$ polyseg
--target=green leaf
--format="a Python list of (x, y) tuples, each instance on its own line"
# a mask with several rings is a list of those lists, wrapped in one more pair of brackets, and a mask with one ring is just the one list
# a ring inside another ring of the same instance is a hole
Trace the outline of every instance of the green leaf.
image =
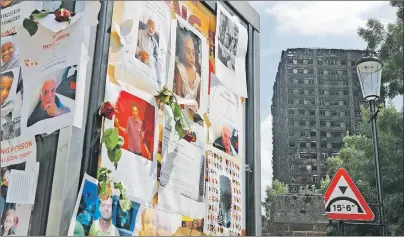
[(104, 194), (106, 190), (106, 181), (104, 182), (99, 183), (98, 190), (98, 194)]
[(175, 129), (177, 132), (180, 138), (183, 138), (185, 134), (185, 133), (182, 123), (181, 125), (181, 120), (178, 120), (177, 122), (176, 120)]
[(114, 129), (113, 128), (109, 128), (109, 129), (104, 130), (103, 135), (101, 142), (102, 143), (103, 143), (107, 140), (108, 140), (112, 133)]
[(108, 138), (107, 137), (105, 141), (105, 145), (107, 149), (108, 150), (113, 150), (118, 145), (119, 137), (119, 132), (117, 128), (113, 128), (112, 132), (111, 133)]
[(122, 155), (122, 151), (121, 148), (116, 147), (116, 148), (107, 151), (107, 156), (108, 154), (109, 159), (113, 164), (114, 162), (115, 169), (117, 169), (117, 165), (119, 161), (120, 160)]
[(132, 205), (131, 201), (128, 199), (121, 199), (123, 200), (119, 200), (119, 202), (121, 209), (125, 212), (129, 211), (131, 209)]
[(176, 121), (180, 119), (182, 115), (182, 111), (180, 106), (177, 104), (176, 104), (172, 107), (173, 111), (174, 119)]
[(117, 144), (120, 149), (123, 145), (124, 143), (124, 138), (121, 136), (119, 136), (118, 140), (118, 144)]
[(50, 14), (51, 13), (45, 12), (39, 12), (41, 13), (32, 14), (32, 15), (36, 21), (37, 20), (38, 20), (43, 18)]
[(25, 18), (27, 19), (24, 19), (23, 23), (23, 27), (27, 30), (30, 35), (31, 36), (35, 35), (36, 31), (37, 33), (38, 27), (38, 26), (33, 20), (29, 19)]

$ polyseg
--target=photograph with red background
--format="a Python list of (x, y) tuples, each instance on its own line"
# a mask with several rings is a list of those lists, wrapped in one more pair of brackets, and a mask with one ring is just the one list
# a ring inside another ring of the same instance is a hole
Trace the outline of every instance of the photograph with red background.
[[(144, 133), (143, 137), (143, 141), (141, 141), (141, 156), (152, 161), (153, 157), (154, 142), (155, 120), (155, 107), (146, 101), (136, 96), (122, 90), (119, 94), (118, 99), (116, 103), (116, 112), (115, 117), (119, 122), (119, 126), (126, 128), (127, 121), (132, 115), (132, 108), (134, 104), (138, 108), (140, 121), (142, 121), (141, 131)], [(128, 134), (119, 129), (119, 135), (123, 137), (125, 141), (122, 148), (129, 151), (128, 146)], [(147, 152), (143, 144), (146, 145), (151, 155), (151, 159), (148, 157)], [(118, 128), (118, 124), (114, 120), (114, 127)]]

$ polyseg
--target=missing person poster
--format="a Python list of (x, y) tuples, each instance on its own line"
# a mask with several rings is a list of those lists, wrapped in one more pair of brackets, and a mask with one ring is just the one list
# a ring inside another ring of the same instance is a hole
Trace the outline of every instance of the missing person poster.
[(165, 119), (166, 123), (164, 127), (162, 150), (162, 157), (163, 162), (160, 176), (159, 199), (159, 204), (168, 210), (176, 212), (195, 218), (203, 218), (205, 213), (204, 206), (204, 182), (205, 150), (206, 132), (205, 127), (193, 122), (187, 117), (190, 129), (196, 133), (196, 142), (189, 142), (183, 139), (180, 139), (175, 129), (175, 123), (172, 112), (169, 108), (165, 108)]
[(0, 200), (0, 235), (3, 236), (15, 235), (16, 236), (27, 236), (28, 234), (29, 225), (32, 207), (32, 205), (23, 204), (12, 202), (7, 202), (9, 190), (13, 182), (12, 179), (12, 171), (22, 171), (26, 170), (27, 162), (22, 162), (22, 163), (6, 166), (8, 167), (1, 167), (0, 172), (0, 187), (1, 191)]
[(236, 236), (241, 235), (242, 223), (242, 201), (241, 186), (240, 171), (241, 165), (238, 160), (222, 152), (213, 152), (210, 146), (207, 150), (208, 155), (207, 162), (207, 180), (206, 184), (207, 202), (207, 217), (205, 223), (205, 233), (217, 236)]
[(122, 83), (120, 86), (108, 82), (106, 88), (106, 100), (116, 105), (116, 111), (113, 120), (105, 120), (104, 125), (104, 131), (111, 128), (116, 129), (124, 141), (121, 147), (122, 154), (116, 166), (111, 162), (105, 142), (102, 146), (101, 151), (101, 166), (112, 170), (112, 177), (122, 182), (127, 188), (127, 194), (150, 203), (155, 192), (157, 177), (157, 161), (155, 158), (157, 154), (158, 136), (157, 119), (158, 115), (156, 102), (153, 96), (135, 88)]
[(1, 37), (6, 37), (4, 36), (12, 35), (17, 33), (17, 27), (22, 24), (23, 20), (30, 15), (33, 10), (38, 9), (38, 10), (42, 8), (43, 2), (41, 1), (34, 1), (12, 0), (4, 0), (0, 2), (1, 10)]
[(208, 64), (208, 50), (206, 42), (206, 38), (187, 22), (181, 18), (177, 17), (175, 21), (174, 27), (172, 27), (172, 41), (175, 45), (175, 54), (172, 54), (172, 58), (170, 62), (170, 70), (168, 88), (172, 88), (172, 90), (178, 97), (189, 100), (193, 100), (197, 102), (197, 105), (188, 107), (193, 111), (202, 114), (207, 111), (208, 101), (207, 95), (209, 79), (208, 75), (209, 71)]
[(210, 101), (209, 118), (211, 125), (209, 128), (209, 143), (213, 145), (216, 148), (232, 156), (238, 156), (239, 133), (242, 126), (242, 107), (240, 97), (224, 86), (214, 74), (211, 74), (210, 95), (209, 94)]
[(166, 83), (167, 74), (166, 61), (167, 52), (172, 51), (169, 44), (171, 23), (170, 10), (163, 2), (155, 1), (142, 1), (136, 2), (129, 1), (116, 4), (118, 7), (114, 11), (114, 16), (121, 15), (120, 17), (114, 17), (113, 22), (114, 31), (118, 34), (120, 46), (119, 53), (119, 57), (115, 59), (116, 61), (110, 60), (110, 63), (120, 65), (120, 69), (126, 71), (138, 79), (156, 89), (162, 88)]
[(118, 196), (114, 194), (106, 197), (98, 194), (98, 181), (94, 178), (86, 174), (84, 175), (81, 186), (73, 213), (68, 232), (68, 236), (132, 236), (135, 229), (135, 224), (140, 215), (139, 216), (139, 211), (142, 205), (142, 201), (130, 198), (131, 206), (130, 210), (123, 210), (120, 205)]
[(246, 74), (246, 68), (245, 64), (247, 48), (248, 38), (247, 30), (237, 19), (224, 9), (220, 3), (217, 3), (217, 23), (215, 43), (216, 42), (215, 48), (216, 64), (216, 75), (222, 83), (236, 94), (245, 98), (247, 98)]

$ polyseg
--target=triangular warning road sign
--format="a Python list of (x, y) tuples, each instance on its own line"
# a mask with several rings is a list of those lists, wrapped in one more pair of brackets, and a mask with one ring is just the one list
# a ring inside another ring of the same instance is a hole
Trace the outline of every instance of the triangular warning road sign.
[(351, 220), (372, 221), (374, 218), (374, 214), (366, 202), (352, 179), (344, 168), (339, 168), (336, 173), (327, 190), (324, 195), (326, 212), (330, 220)]

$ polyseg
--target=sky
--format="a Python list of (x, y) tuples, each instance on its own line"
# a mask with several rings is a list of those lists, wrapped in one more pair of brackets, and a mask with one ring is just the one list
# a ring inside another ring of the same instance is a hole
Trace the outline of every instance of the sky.
[[(358, 49), (362, 50), (366, 48), (366, 43), (357, 34), (357, 28), (365, 25), (368, 18), (374, 18), (378, 19), (383, 23), (394, 22), (396, 18), (395, 9), (389, 5), (388, 1), (335, 1), (307, 2), (295, 1), (291, 2), (279, 1), (249, 1), (251, 5), (255, 8), (260, 15), (261, 28), (260, 31), (260, 75), (261, 79), (260, 84), (261, 89), (260, 94), (261, 112), (261, 162), (262, 160), (261, 199), (265, 198), (265, 187), (271, 185), (272, 175), (272, 117), (270, 113), (271, 101), (278, 64), (280, 60), (282, 50), (289, 48), (325, 48), (348, 49)], [(400, 109), (403, 105), (403, 98), (399, 97), (394, 99), (393, 103)]]

